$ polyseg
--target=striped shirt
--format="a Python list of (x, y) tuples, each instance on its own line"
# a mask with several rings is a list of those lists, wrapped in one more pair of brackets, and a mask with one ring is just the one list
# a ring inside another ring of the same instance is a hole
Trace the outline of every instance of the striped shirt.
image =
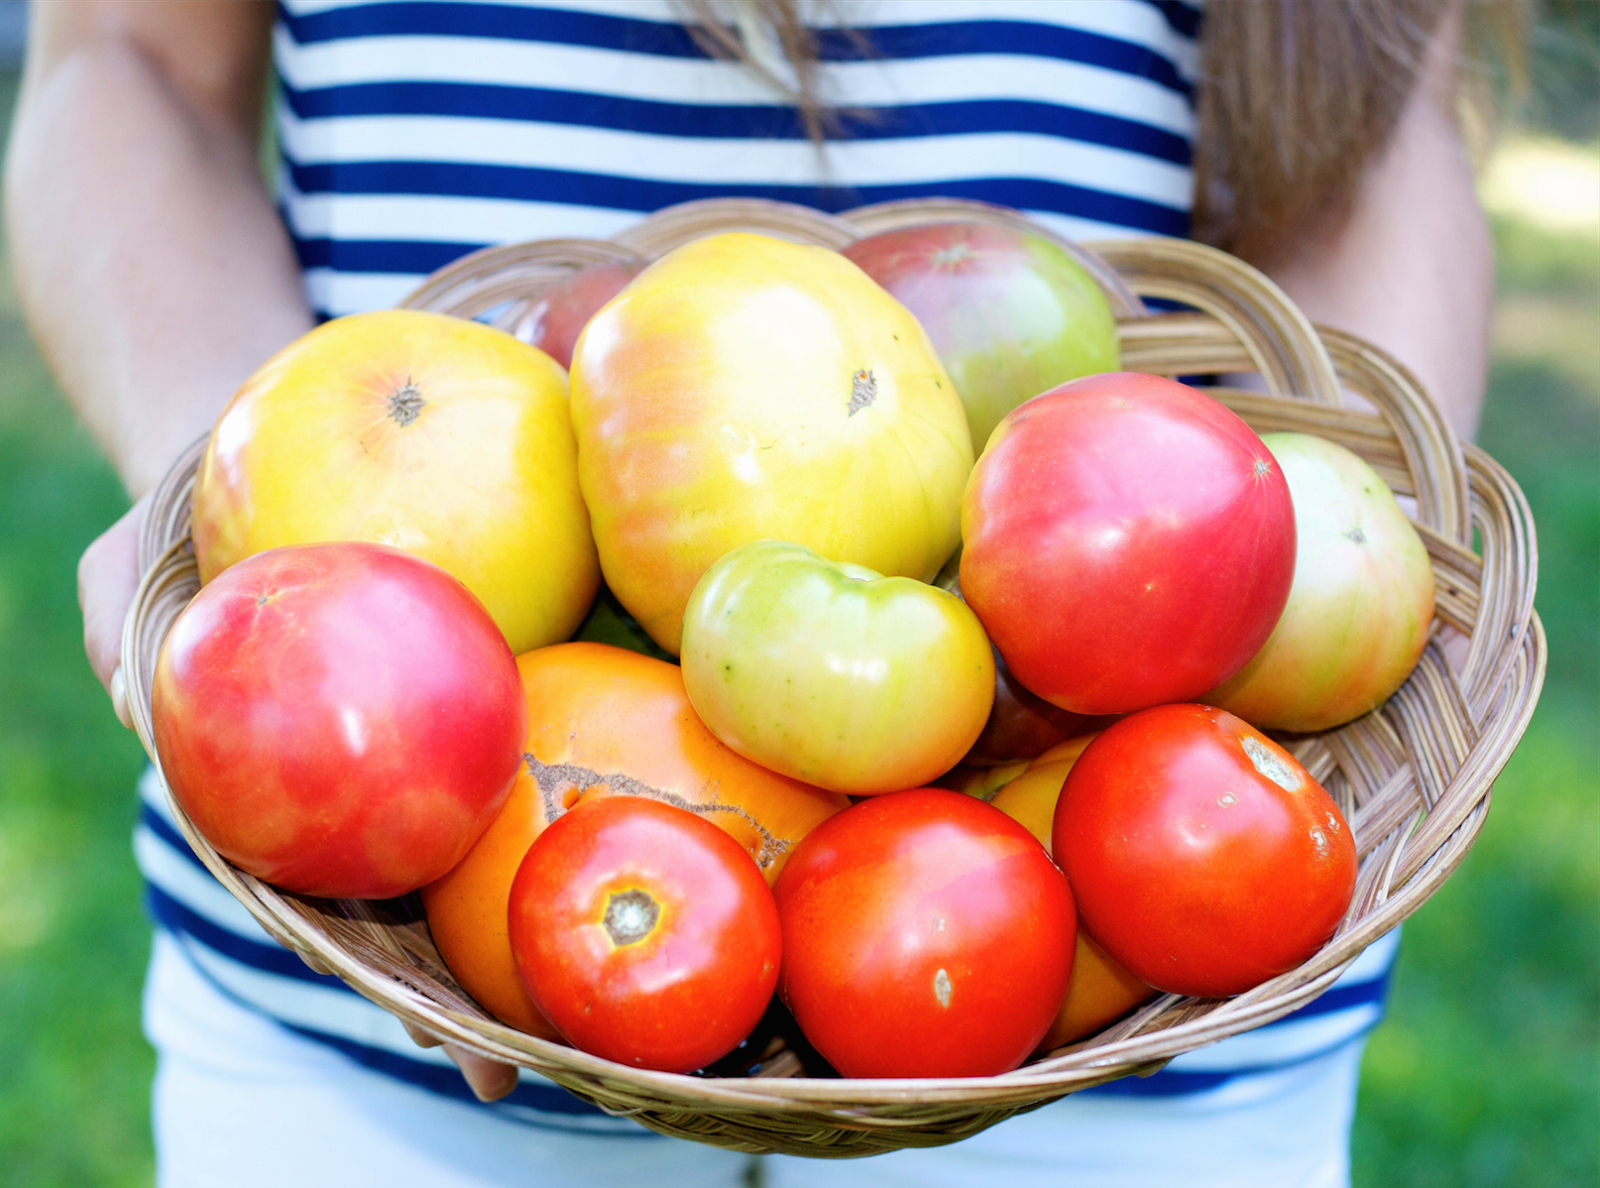
[[(430, 272), (486, 244), (552, 237), (608, 237), (662, 206), (709, 196), (760, 196), (836, 211), (872, 202), (937, 194), (1012, 205), (1069, 237), (1188, 233), (1198, 8), (1175, 0), (846, 0), (836, 7), (860, 37), (819, 19), (821, 94), (841, 109), (837, 134), (819, 155), (791, 105), (746, 67), (708, 57), (678, 22), (669, 0), (577, 0), (540, 4), (503, 0), (285, 0), (273, 37), (281, 88), (279, 199), (315, 310), (328, 317), (393, 305)], [(438, 1051), (415, 1048), (395, 1019), (276, 945), (204, 869), (178, 835), (155, 780), (146, 780), (136, 847), (152, 915), (212, 983), (229, 996), (369, 1067), (446, 1095), (473, 1100), (459, 1075)], [(1279, 1023), (1184, 1056), (1150, 1079), (1129, 1078), (1090, 1092), (1164, 1096), (1200, 1092), (1327, 1053), (1367, 1031), (1379, 1018), (1394, 944), (1375, 945), (1329, 993)], [(645, 1134), (527, 1073), (512, 1097), (486, 1108), (543, 1127), (627, 1135)]]

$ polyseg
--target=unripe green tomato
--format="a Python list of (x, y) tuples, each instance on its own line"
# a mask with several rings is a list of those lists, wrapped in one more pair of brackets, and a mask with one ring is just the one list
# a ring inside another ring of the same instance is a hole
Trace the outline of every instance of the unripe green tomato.
[(833, 562), (800, 545), (764, 539), (731, 550), (704, 574), (689, 600), (683, 627), (682, 670), (691, 703), (709, 728), (730, 748), (775, 771), (836, 791), (866, 795), (919, 787), (952, 767), (980, 735), (990, 710), (996, 680), (990, 645), (975, 615), (954, 595), (907, 577), (884, 577), (859, 565)]

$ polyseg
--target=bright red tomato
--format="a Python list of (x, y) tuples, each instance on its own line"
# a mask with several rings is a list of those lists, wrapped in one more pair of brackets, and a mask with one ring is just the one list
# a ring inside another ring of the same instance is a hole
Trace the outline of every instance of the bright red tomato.
[(575, 1047), (623, 1064), (684, 1074), (702, 1068), (732, 1050), (754, 1028), (771, 1000), (781, 959), (780, 927), (774, 900), (758, 867), (740, 845), (719, 828), (691, 812), (644, 797), (620, 796), (582, 802), (553, 822), (531, 846), (513, 882), (509, 905), (510, 944), (529, 994), (540, 1010)]
[(1289, 595), (1295, 564), (1295, 515), (1285, 480), (1271, 453), (1248, 426), (1220, 403), (1186, 386), (1157, 376), (1119, 373), (1082, 378), (1035, 397), (1002, 420), (969, 480), (963, 502), (961, 590), (1017, 680), (1041, 698), (1078, 714), (1114, 714), (1197, 697), (1243, 667), (1271, 633)]
[(853, 1077), (957, 1077), (993, 1075), (1015, 1068), (1032, 1052), (1056, 1017), (1071, 973), (1076, 927), (1072, 895), (1063, 876), (1027, 830), (987, 804), (953, 791), (922, 789), (877, 796), (827, 820), (801, 842), (774, 887), (783, 926), (784, 960), (779, 992), (810, 1042), (843, 1075)]
[(278, 548), (247, 557), (211, 580), (177, 618), (163, 646), (154, 678), (152, 711), (156, 748), (173, 795), (203, 835), (237, 867), (288, 890), (323, 897), (384, 898), (402, 894), (439, 877), (457, 863), (502, 806), (520, 766), (527, 715), (516, 663), (497, 626), (465, 586), (435, 565), (386, 546), (354, 542)]
[(1209, 706), (1184, 704), (1157, 707), (1132, 715), (1101, 733), (1074, 764), (1055, 809), (1052, 850), (1072, 884), (1084, 926), (1126, 970), (1163, 991), (1208, 997), (1238, 994), (1306, 961), (1331, 937), (1352, 900), (1358, 857), (1350, 829), (1334, 801), (1291, 755), (1238, 717)]

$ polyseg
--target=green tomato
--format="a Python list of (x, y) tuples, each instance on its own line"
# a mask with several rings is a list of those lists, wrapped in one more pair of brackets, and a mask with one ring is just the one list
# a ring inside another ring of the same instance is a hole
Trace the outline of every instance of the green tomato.
[(833, 562), (800, 545), (764, 539), (729, 551), (703, 575), (690, 598), (683, 623), (681, 662), (689, 698), (706, 725), (729, 747), (772, 770), (837, 792), (866, 795), (919, 787), (952, 767), (969, 749), (985, 725), (994, 695), (995, 672), (989, 643), (974, 613), (950, 593), (907, 577), (884, 577), (859, 565)]
[(1007, 226), (970, 222), (951, 222), (898, 229), (865, 238), (845, 249), (843, 253), (910, 310), (921, 323), (961, 397), (966, 412), (975, 453), (981, 453), (996, 426), (1009, 411), (1042, 392), (1082, 376), (1121, 370), (1116, 319), (1106, 296), (1089, 273), (1060, 246), (1041, 236)]

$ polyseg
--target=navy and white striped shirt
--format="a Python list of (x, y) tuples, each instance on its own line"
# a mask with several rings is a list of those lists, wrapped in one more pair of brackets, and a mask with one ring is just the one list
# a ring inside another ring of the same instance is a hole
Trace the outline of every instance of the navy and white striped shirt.
[[(830, 24), (818, 27), (823, 96), (844, 109), (839, 134), (820, 157), (791, 105), (746, 67), (707, 57), (678, 22), (670, 0), (352, 0), (284, 0), (273, 47), (282, 87), (280, 206), (298, 252), (312, 306), (327, 317), (393, 305), (430, 272), (486, 244), (552, 237), (608, 237), (662, 206), (709, 196), (762, 196), (833, 210), (897, 198), (955, 195), (1013, 206), (1073, 238), (1188, 233), (1198, 8), (1175, 0), (845, 0), (836, 7), (872, 49)], [(153, 780), (147, 780), (136, 848), (152, 913), (211, 982), (233, 998), (371, 1068), (460, 1099), (472, 1100), (459, 1075), (438, 1051), (415, 1048), (395, 1020), (333, 979), (314, 974), (264, 934), (186, 849)], [(1150, 1079), (1130, 1078), (1092, 1092), (1167, 1095), (1196, 1092), (1323, 1054), (1366, 1032), (1378, 1019), (1394, 945), (1376, 945), (1331, 992), (1280, 1023), (1185, 1056)], [(620, 1134), (644, 1134), (527, 1074), (513, 1097), (487, 1108), (546, 1127)]]

